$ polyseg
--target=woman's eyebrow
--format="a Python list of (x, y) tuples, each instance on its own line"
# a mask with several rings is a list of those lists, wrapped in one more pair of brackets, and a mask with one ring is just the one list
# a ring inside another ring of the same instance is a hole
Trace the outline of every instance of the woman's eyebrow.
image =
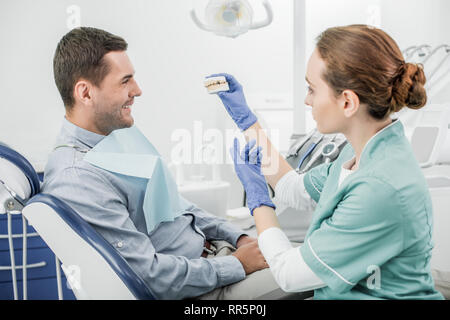
[(305, 77), (305, 79), (312, 87), (313, 85), (309, 79), (307, 78), (309, 77)]

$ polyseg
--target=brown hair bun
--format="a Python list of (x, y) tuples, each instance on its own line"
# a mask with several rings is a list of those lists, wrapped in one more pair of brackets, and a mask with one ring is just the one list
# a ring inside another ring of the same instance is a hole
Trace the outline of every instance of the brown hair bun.
[(427, 96), (425, 88), (426, 78), (422, 64), (404, 63), (403, 61), (398, 70), (397, 75), (393, 78), (392, 91), (392, 97), (390, 103), (390, 108), (391, 112), (398, 112), (405, 106), (409, 108), (417, 110), (425, 106), (427, 102)]

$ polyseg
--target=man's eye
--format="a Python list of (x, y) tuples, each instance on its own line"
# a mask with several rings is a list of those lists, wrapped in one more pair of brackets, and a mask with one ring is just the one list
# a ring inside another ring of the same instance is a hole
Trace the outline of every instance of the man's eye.
[(309, 86), (307, 86), (308, 93), (313, 93), (313, 89)]

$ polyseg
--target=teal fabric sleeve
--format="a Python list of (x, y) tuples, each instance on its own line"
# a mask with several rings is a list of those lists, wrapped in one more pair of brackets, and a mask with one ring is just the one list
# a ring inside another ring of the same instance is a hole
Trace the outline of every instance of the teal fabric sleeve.
[(332, 164), (323, 164), (318, 166), (307, 172), (304, 176), (304, 186), (308, 193), (315, 202), (319, 202), (320, 196), (326, 181)]

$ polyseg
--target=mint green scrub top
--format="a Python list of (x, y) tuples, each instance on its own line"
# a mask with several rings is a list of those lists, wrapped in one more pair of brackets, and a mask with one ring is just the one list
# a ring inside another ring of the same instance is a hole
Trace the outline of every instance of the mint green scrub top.
[(362, 153), (358, 170), (351, 174), (338, 186), (342, 165), (354, 157), (354, 151), (349, 144), (334, 163), (318, 166), (307, 173), (304, 178), (305, 188), (317, 204), (304, 244), (300, 249), (303, 259), (313, 271), (327, 286), (316, 290), (313, 299), (443, 299), (442, 294), (435, 290), (430, 267), (430, 261), (433, 247), (432, 236), (433, 225), (432, 216), (432, 203), (426, 181), (416, 160), (409, 142), (405, 136), (403, 125), (397, 120), (374, 136), (367, 144)]

